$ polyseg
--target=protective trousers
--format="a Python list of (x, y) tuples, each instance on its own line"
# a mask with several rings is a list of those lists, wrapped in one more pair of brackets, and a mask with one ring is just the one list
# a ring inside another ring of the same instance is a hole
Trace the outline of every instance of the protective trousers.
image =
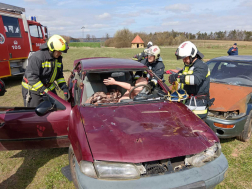
[[(42, 101), (43, 103), (43, 95), (39, 95), (38, 93), (31, 91), (29, 91), (30, 97), (27, 104), (27, 101), (28, 89), (27, 89), (23, 87), (22, 88), (22, 94), (25, 108), (26, 107), (37, 107)], [(57, 94), (55, 90), (55, 89), (50, 92), (52, 92), (56, 94)]]
[(186, 100), (185, 105), (199, 117), (202, 119), (206, 118), (207, 117), (208, 109), (207, 110), (208, 100), (206, 99), (199, 99), (193, 96), (191, 97), (190, 98)]

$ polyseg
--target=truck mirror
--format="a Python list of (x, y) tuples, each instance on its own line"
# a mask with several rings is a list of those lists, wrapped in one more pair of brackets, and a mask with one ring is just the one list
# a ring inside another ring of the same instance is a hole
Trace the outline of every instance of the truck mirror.
[(42, 26), (44, 27), (44, 33), (45, 39), (48, 39), (48, 31), (46, 26)]

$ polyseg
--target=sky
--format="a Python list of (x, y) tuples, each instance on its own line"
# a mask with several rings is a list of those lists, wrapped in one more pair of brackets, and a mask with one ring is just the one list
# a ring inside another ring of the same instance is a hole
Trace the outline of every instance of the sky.
[[(203, 0), (140, 0), (1, 0), (2, 3), (13, 5), (25, 8), (26, 17), (32, 16), (36, 16), (38, 22), (48, 27), (50, 35), (56, 34), (69, 36), (77, 38), (85, 36), (88, 34), (98, 37), (105, 37), (107, 33), (113, 38), (115, 31), (126, 28), (133, 32), (142, 32), (151, 33), (175, 30), (181, 32), (189, 32), (193, 33), (202, 32), (229, 31), (234, 29), (252, 31), (252, 0), (213, 0), (209, 1)], [(85, 27), (84, 30), (80, 28)]]

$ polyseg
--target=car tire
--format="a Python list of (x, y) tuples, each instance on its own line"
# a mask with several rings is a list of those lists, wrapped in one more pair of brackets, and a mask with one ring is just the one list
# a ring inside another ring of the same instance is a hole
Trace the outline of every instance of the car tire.
[(250, 111), (250, 112), (245, 123), (244, 128), (244, 129), (240, 135), (238, 136), (237, 137), (238, 140), (245, 142), (249, 141), (250, 137), (251, 137), (252, 129), (252, 111)]
[(75, 162), (76, 160), (72, 146), (71, 144), (69, 147), (69, 151), (68, 155), (70, 168), (72, 179), (74, 184), (77, 189), (79, 188), (78, 185), (77, 178), (75, 170)]

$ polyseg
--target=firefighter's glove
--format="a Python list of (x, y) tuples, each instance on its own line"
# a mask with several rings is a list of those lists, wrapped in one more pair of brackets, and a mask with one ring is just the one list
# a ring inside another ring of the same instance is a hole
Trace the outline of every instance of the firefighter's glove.
[(169, 82), (170, 84), (174, 84), (175, 81), (177, 81), (178, 75), (179, 74), (171, 74), (169, 77)]
[(5, 86), (4, 82), (0, 79), (0, 96), (3, 96), (5, 94), (6, 90), (5, 91)]
[(178, 75), (177, 80), (179, 83), (185, 83), (185, 75)]
[(67, 102), (70, 98), (70, 94), (68, 88), (64, 88), (63, 90), (65, 99)]

